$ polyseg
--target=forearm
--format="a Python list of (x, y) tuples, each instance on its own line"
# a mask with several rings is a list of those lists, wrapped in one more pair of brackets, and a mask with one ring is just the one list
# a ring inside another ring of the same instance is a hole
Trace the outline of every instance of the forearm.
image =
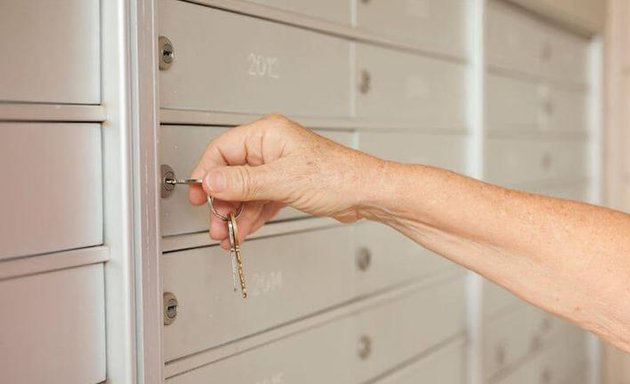
[(626, 301), (630, 292), (630, 216), (617, 212), (584, 204), (513, 191), (484, 183), (446, 171), (430, 167), (381, 162), (374, 170), (380, 174), (371, 176), (380, 185), (366, 194), (362, 215), (389, 225), (426, 247), (466, 267), (503, 286), (533, 304), (570, 319), (597, 333), (625, 349), (630, 351), (630, 311)]

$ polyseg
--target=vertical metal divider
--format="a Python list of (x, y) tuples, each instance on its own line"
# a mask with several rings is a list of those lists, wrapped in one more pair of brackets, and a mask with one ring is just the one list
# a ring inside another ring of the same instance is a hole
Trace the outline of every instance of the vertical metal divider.
[(157, 49), (157, 2), (153, 0), (130, 0), (131, 50), (131, 58), (130, 65), (132, 69), (131, 89), (133, 138), (132, 161), (134, 180), (134, 192), (133, 196), (134, 210), (134, 248), (136, 268), (135, 280), (136, 284), (137, 344), (138, 357), (137, 382), (149, 384), (163, 383), (162, 325), (162, 293), (160, 267), (160, 257), (161, 253), (160, 240), (159, 206), (160, 202), (159, 177), (159, 107)]
[[(603, 120), (603, 100), (604, 90), (603, 86), (604, 52), (604, 42), (600, 35), (593, 37), (589, 48), (588, 63), (588, 109), (589, 153), (589, 173), (591, 177), (588, 194), (590, 202), (600, 205), (604, 204), (603, 197), (603, 171), (603, 147), (604, 143)], [(602, 373), (601, 367), (602, 363), (602, 344), (598, 337), (591, 334), (587, 334), (588, 370), (587, 383), (592, 384), (600, 384)]]
[[(487, 0), (472, 0), (468, 6), (468, 70), (468, 94), (467, 111), (469, 126), (468, 162), (468, 175), (477, 179), (483, 179), (484, 160), (485, 102), (485, 75), (486, 71), (485, 54), (485, 17)], [(483, 302), (483, 278), (472, 271), (468, 271), (466, 279), (468, 340), (467, 345), (467, 384), (482, 384), (482, 350), (483, 328), (482, 306)]]
[(107, 383), (136, 383), (136, 311), (133, 236), (133, 175), (131, 171), (132, 135), (130, 88), (131, 69), (129, 63), (129, 2), (125, 0), (104, 0), (100, 2), (101, 41), (101, 63), (102, 103), (106, 111), (106, 119), (102, 124), (103, 166), (104, 229), (104, 244), (110, 248), (111, 254), (109, 261), (105, 265), (106, 347)]

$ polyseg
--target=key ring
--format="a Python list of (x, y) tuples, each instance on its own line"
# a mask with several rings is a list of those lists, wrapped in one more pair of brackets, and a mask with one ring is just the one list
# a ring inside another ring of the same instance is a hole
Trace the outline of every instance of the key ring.
[[(211, 211), (214, 215), (220, 219), (225, 222), (227, 222), (231, 219), (227, 216), (223, 215), (216, 210), (214, 206), (214, 199), (212, 196), (208, 196), (207, 201)], [(244, 205), (244, 203), (241, 203), (239, 207), (237, 209), (234, 215), (235, 215), (235, 219), (238, 219), (243, 211)]]

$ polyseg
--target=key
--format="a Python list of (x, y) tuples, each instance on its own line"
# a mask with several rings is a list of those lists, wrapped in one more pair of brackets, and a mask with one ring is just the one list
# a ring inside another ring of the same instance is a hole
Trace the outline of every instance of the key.
[(228, 238), (230, 246), (230, 250), (229, 254), (231, 259), (232, 265), (233, 288), (236, 293), (237, 289), (237, 276), (240, 283), (241, 292), (244, 299), (247, 297), (247, 292), (243, 267), (242, 256), (241, 256), (239, 236), (237, 223), (237, 219), (243, 211), (244, 206), (243, 202), (235, 211), (233, 211), (227, 215), (220, 214), (214, 207), (214, 199), (212, 196), (208, 196), (207, 200), (211, 213), (218, 218), (227, 223), (228, 234)]
[(228, 226), (229, 240), (231, 249), (230, 250), (231, 254), (233, 254), (233, 258), (236, 262), (236, 267), (240, 284), (242, 296), (243, 298), (247, 298), (247, 290), (245, 280), (242, 257), (240, 249), (240, 245), (237, 222), (236, 221), (236, 216), (237, 216), (235, 212), (231, 212), (229, 215)]
[(229, 252), (231, 260), (232, 269), (233, 287), (233, 291), (236, 292), (237, 290), (237, 263), (235, 251), (235, 247), (232, 244), (234, 243), (234, 239), (236, 235), (234, 232), (234, 228), (230, 220), (227, 221), (228, 231), (228, 237), (230, 244), (230, 248)]
[(179, 179), (169, 178), (164, 180), (165, 183), (171, 185), (186, 184), (191, 185), (189, 184), (201, 185), (202, 183), (202, 179)]

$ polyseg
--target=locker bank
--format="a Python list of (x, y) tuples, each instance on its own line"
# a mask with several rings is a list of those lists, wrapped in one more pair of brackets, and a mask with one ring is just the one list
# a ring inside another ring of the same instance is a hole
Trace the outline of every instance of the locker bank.
[(337, 143), (389, 160), (432, 165), (514, 189), (630, 210), (630, 160), (618, 144), (630, 136), (630, 118), (621, 101), (629, 90), (630, 8), (624, 0), (54, 0), (0, 0), (0, 161), (4, 182), (0, 203), (0, 384), (106, 383), (359, 384), (576, 384), (625, 383), (623, 356), (584, 331), (517, 298), (504, 289), (423, 248), (384, 225), (363, 221), (349, 225), (286, 208), (241, 245), (248, 297), (235, 293), (230, 254), (208, 236), (208, 207), (188, 203), (188, 187), (170, 181), (189, 177), (208, 143), (222, 133), (270, 113), (281, 113)]

